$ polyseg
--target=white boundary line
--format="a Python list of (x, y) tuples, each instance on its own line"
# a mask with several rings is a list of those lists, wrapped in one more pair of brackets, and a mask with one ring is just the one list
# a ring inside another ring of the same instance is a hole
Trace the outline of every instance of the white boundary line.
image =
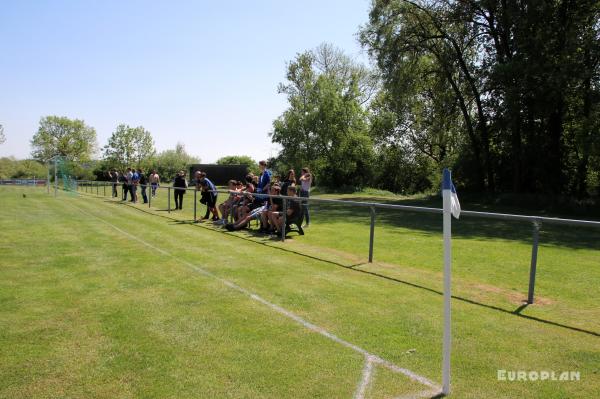
[(76, 206), (72, 206), (77, 210), (86, 215), (97, 219), (124, 235), (164, 255), (179, 261), (202, 275), (216, 279), (225, 285), (235, 290), (244, 294), (254, 300), (267, 306), (273, 310), (295, 321), (306, 328), (312, 331), (320, 334), (332, 340), (365, 356), (365, 366), (361, 377), (361, 381), (354, 396), (357, 399), (363, 399), (367, 387), (371, 377), (373, 364), (380, 365), (396, 373), (402, 374), (412, 380), (420, 383), (432, 389), (415, 394), (421, 397), (425, 393), (432, 393), (432, 395), (439, 393), (441, 389), (437, 384), (425, 377), (401, 367), (345, 340), (344, 340), (322, 328), (279, 306), (264, 299), (258, 295), (228, 280), (222, 278), (200, 267), (178, 257), (135, 236), (107, 221)]
[(365, 356), (365, 365), (363, 369), (361, 380), (354, 395), (354, 399), (364, 399), (367, 388), (370, 382), (372, 376), (373, 364), (373, 360), (369, 356)]

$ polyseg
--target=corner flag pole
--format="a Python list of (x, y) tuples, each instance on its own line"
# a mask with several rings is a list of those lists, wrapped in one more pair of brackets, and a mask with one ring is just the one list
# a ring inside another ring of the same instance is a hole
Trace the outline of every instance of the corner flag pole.
[(56, 158), (54, 158), (54, 195), (56, 198), (57, 194), (57, 169)]
[(443, 348), (442, 372), (443, 376), (442, 394), (447, 396), (450, 392), (450, 370), (451, 348), (451, 223), (452, 207), (453, 185), (451, 179), (451, 175), (449, 169), (444, 169), (443, 174), (442, 195), (443, 193), (443, 226), (444, 248), (444, 315)]

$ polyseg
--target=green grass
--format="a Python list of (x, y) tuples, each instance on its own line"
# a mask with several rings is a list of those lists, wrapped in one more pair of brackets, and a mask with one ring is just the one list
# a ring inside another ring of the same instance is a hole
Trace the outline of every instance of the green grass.
[[(311, 226), (306, 235), (281, 242), (247, 232), (226, 233), (206, 223), (191, 225), (193, 194), (186, 194), (183, 211), (167, 213), (164, 190), (150, 207), (128, 205), (100, 196), (60, 193), (57, 200), (40, 189), (0, 187), (0, 386), (0, 398), (53, 397), (199, 397), (214, 398), (353, 397), (364, 363), (363, 356), (307, 329), (258, 302), (189, 267), (190, 263), (243, 287), (354, 344), (439, 383), (441, 379), (441, 225), (437, 219), (415, 214), (378, 213), (374, 264), (365, 263), (368, 250), (368, 213), (330, 205), (313, 206)], [(463, 219), (454, 223), (453, 398), (575, 397), (589, 398), (600, 392), (600, 318), (598, 284), (600, 276), (599, 232), (543, 226), (539, 258), (538, 303), (524, 308), (520, 304), (526, 293), (530, 250), (530, 226)], [(417, 392), (425, 388), (399, 375), (377, 366), (367, 397), (390, 397)], [(580, 370), (580, 382), (498, 382), (496, 370)], [(146, 246), (123, 231), (176, 256), (184, 262)]]

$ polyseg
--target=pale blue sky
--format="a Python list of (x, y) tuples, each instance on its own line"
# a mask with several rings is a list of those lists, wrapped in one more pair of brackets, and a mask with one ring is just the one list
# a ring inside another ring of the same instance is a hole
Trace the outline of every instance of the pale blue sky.
[(173, 148), (178, 141), (184, 143), (188, 152), (201, 157), (203, 162), (212, 162), (224, 155), (246, 154), (260, 160), (277, 153), (268, 136), (273, 121), (286, 107), (285, 95), (277, 94), (277, 83), (284, 81), (286, 62), (292, 60), (296, 53), (313, 48), (323, 42), (332, 43), (363, 62), (367, 58), (357, 43), (358, 26), (367, 22), (370, 0), (221, 1), (92, 1), (88, 0), (56, 1), (2, 1), (0, 16), (0, 124), (4, 125), (7, 142), (0, 146), (0, 156), (29, 157), (29, 141), (37, 129), (40, 117), (52, 114), (82, 119), (97, 130), (99, 145), (103, 146), (117, 124), (142, 125), (152, 133), (158, 150)]

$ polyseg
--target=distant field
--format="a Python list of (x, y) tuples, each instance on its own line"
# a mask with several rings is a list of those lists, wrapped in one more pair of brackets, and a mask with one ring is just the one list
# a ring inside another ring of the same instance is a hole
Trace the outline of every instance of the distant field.
[[(183, 211), (167, 212), (165, 189), (151, 206), (125, 204), (94, 193), (60, 193), (57, 199), (38, 188), (0, 187), (0, 398), (54, 398), (58, 397), (143, 398), (355, 398), (431, 397), (441, 380), (442, 299), (441, 295), (441, 218), (388, 211), (377, 215), (374, 264), (367, 264), (369, 212), (340, 206), (322, 205), (312, 207), (311, 226), (301, 238), (292, 233), (285, 243), (247, 231), (228, 233), (207, 223), (191, 224), (193, 194), (185, 195)], [(454, 244), (452, 398), (592, 398), (600, 391), (600, 231), (542, 226), (536, 305), (523, 306), (527, 288), (531, 233), (530, 225), (465, 219), (454, 223)], [(580, 371), (581, 381), (498, 382), (497, 370)]]

